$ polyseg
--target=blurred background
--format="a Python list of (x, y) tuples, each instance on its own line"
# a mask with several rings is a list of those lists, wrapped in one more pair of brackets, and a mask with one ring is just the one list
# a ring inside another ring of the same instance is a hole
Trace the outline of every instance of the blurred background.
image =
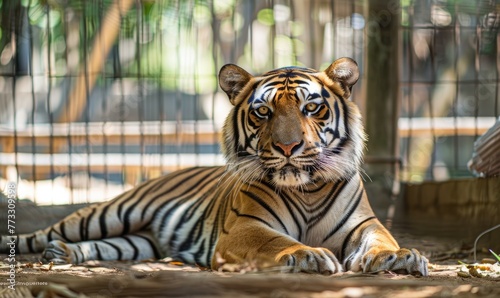
[[(219, 152), (218, 135), (230, 105), (216, 83), (218, 70), (226, 63), (236, 63), (255, 75), (288, 64), (324, 69), (336, 59), (345, 56), (355, 58), (362, 74), (351, 96), (363, 113), (369, 138), (365, 167), (367, 184), (375, 183), (387, 202), (402, 193), (401, 184), (410, 187), (428, 182), (484, 181), (473, 177), (489, 175), (479, 171), (470, 171), (468, 164), (474, 155), (474, 142), (494, 124), (500, 113), (498, 32), (500, 14), (498, 1), (480, 0), (402, 0), (398, 1), (296, 0), (136, 0), (0, 0), (0, 189), (9, 181), (18, 183), (18, 196), (40, 205), (73, 204), (107, 200), (142, 181), (185, 167), (197, 165), (221, 165), (225, 163)], [(439, 190), (432, 190), (432, 196), (420, 189), (412, 192), (415, 196), (411, 204), (421, 206), (423, 201), (437, 201)], [(494, 184), (474, 189), (498, 199), (499, 183)], [(455, 187), (452, 193), (444, 193), (453, 200), (461, 193)], [(498, 202), (492, 212), (498, 213)]]

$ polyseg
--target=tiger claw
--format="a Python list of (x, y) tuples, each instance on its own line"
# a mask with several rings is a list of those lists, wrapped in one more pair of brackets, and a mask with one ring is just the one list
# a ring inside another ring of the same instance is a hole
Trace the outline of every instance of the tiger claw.
[(395, 251), (385, 250), (375, 252), (373, 251), (368, 251), (363, 257), (362, 267), (364, 272), (368, 273), (375, 272), (386, 271), (401, 272), (406, 274), (428, 276), (428, 262), (427, 258), (423, 256), (415, 249), (407, 249), (403, 248)]
[(289, 268), (293, 272), (319, 273), (321, 274), (328, 275), (343, 271), (342, 267), (333, 253), (327, 249), (323, 248), (305, 247), (281, 255), (277, 262)]
[(54, 241), (49, 242), (46, 248), (43, 252), (42, 257), (45, 259), (55, 263), (56, 264), (68, 264), (73, 263), (70, 256), (72, 251), (69, 246), (65, 243), (61, 241), (57, 240), (52, 240)]

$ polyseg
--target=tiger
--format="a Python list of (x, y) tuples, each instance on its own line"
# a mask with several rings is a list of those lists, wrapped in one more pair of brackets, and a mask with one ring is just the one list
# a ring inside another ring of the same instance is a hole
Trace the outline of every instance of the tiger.
[(364, 186), (361, 167), (366, 138), (359, 109), (351, 99), (352, 86), (358, 81), (359, 69), (353, 58), (338, 58), (323, 71), (295, 66), (280, 68), (255, 76), (235, 64), (226, 64), (220, 70), (218, 77), (220, 87), (227, 95), (232, 107), (221, 129), (221, 150), (226, 160), (225, 166), (195, 167), (178, 170), (147, 181), (109, 201), (90, 205), (77, 211), (50, 227), (16, 237), (2, 236), (0, 253), (8, 253), (8, 243), (14, 243), (17, 253), (41, 253), (44, 259), (58, 262), (79, 264), (89, 260), (136, 260), (170, 258), (218, 271), (221, 266), (220, 257), (228, 263), (237, 263), (246, 260), (269, 262), (285, 271), (331, 274), (348, 271), (372, 273), (386, 270), (424, 276), (428, 275), (428, 260), (415, 249), (400, 248), (396, 240), (375, 216), (370, 206)]

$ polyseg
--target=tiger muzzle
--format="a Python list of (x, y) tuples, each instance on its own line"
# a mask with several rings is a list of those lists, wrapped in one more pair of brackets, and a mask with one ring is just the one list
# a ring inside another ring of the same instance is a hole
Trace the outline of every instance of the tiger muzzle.
[(300, 110), (288, 107), (283, 107), (283, 111), (276, 114), (272, 122), (272, 130), (271, 137), (272, 141), (271, 143), (274, 150), (286, 157), (290, 157), (300, 149), (304, 143), (303, 138), (303, 131)]

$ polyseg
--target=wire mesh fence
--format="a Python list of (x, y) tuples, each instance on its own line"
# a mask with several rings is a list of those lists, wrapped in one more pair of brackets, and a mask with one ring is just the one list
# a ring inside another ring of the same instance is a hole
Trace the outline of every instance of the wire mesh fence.
[[(141, 181), (181, 168), (194, 165), (219, 165), (224, 163), (219, 151), (218, 134), (230, 104), (217, 87), (217, 71), (224, 63), (236, 63), (253, 73), (261, 73), (276, 67), (299, 65), (322, 69), (338, 57), (349, 56), (358, 61), (362, 76), (351, 97), (363, 110), (365, 101), (370, 97), (364, 87), (364, 65), (367, 35), (376, 28), (367, 21), (364, 2), (342, 0), (304, 1), (295, 0), (221, 1), (184, 1), (82, 0), (76, 1), (0, 0), (0, 172), (2, 189), (8, 181), (17, 181), (19, 198), (28, 198), (39, 204), (75, 203), (106, 200)], [(389, 1), (380, 19), (400, 15), (401, 79), (398, 83), (401, 91), (399, 128), (401, 159), (402, 180), (447, 179), (471, 174), (466, 168), (475, 138), (491, 125), (499, 114), (498, 85), (498, 13), (495, 1)]]
[(402, 64), (400, 128), (406, 130), (401, 135), (400, 143), (403, 163), (402, 179), (407, 181), (442, 180), (471, 175), (466, 162), (472, 157), (474, 140), (494, 124), (500, 112), (498, 94), (499, 72), (498, 29), (500, 18), (497, 1), (415, 1), (402, 10), (401, 34), (402, 38)]

